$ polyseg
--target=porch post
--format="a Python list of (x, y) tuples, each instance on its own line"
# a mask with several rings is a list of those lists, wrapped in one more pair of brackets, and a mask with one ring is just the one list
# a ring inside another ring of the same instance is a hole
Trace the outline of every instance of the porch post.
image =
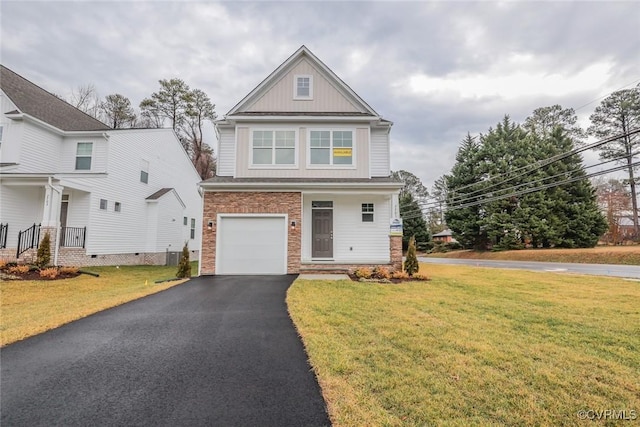
[[(398, 235), (398, 229), (390, 229), (389, 237), (390, 241), (390, 262), (394, 270), (398, 271), (402, 271), (402, 232), (400, 231)], [(399, 197), (399, 193), (397, 192), (391, 196), (391, 219), (392, 223), (396, 220), (400, 220)]]

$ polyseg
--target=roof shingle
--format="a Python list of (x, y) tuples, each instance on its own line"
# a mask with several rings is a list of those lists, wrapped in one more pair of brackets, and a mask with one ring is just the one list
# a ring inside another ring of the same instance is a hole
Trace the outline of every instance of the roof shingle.
[(64, 131), (85, 131), (106, 130), (111, 129), (107, 125), (92, 117), (55, 96), (4, 66), (0, 65), (0, 87), (21, 112), (34, 117), (46, 123)]

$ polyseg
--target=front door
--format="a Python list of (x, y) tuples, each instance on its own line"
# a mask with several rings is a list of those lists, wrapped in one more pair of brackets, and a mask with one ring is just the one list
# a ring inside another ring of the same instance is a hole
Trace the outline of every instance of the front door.
[(333, 258), (333, 209), (312, 209), (312, 258)]

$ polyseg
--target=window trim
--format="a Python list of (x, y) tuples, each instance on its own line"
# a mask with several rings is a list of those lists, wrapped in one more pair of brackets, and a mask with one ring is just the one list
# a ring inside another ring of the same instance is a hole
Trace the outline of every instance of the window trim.
[[(294, 128), (278, 126), (260, 126), (262, 127), (250, 128), (249, 131), (249, 138), (248, 169), (298, 169), (299, 157), (299, 130)], [(253, 137), (255, 131), (270, 131), (275, 133), (277, 131), (285, 131), (294, 132), (294, 164), (275, 164), (275, 153), (276, 149), (275, 144), (275, 134), (274, 134), (272, 150), (272, 164), (253, 164)]]
[[(91, 171), (93, 166), (93, 151), (94, 144), (93, 142), (83, 141), (80, 141), (76, 142), (76, 148), (75, 159), (74, 170), (77, 171)], [(80, 155), (78, 153), (78, 149), (80, 144), (90, 144), (91, 148), (91, 154), (89, 155), (84, 155), (86, 154)], [(78, 168), (78, 159), (81, 158), (89, 158), (89, 168), (85, 169), (86, 168)]]
[(195, 239), (196, 221), (196, 219), (195, 218), (191, 218), (190, 227), (190, 239), (193, 240)]
[[(365, 203), (361, 203), (361, 222), (364, 223), (375, 223), (375, 203), (371, 202), (367, 202)], [(365, 215), (370, 215), (371, 216), (371, 220), (365, 220)], [(368, 209), (368, 205), (370, 205), (371, 211), (365, 209)]]
[[(306, 165), (307, 169), (345, 169), (352, 170), (357, 168), (357, 151), (356, 128), (351, 127), (331, 126), (325, 127), (311, 127), (307, 129), (306, 150)], [(333, 165), (333, 131), (351, 131), (352, 135), (352, 164), (348, 165)], [(311, 131), (330, 131), (330, 164), (311, 164)]]
[[(293, 82), (293, 100), (303, 100), (307, 101), (309, 100), (313, 100), (313, 75), (307, 74), (298, 74), (294, 75)], [(309, 78), (309, 96), (302, 96), (298, 95), (298, 80), (301, 78)]]

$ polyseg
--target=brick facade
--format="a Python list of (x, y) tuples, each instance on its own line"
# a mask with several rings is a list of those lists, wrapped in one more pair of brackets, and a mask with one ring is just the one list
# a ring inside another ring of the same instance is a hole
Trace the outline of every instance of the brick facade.
[(394, 270), (398, 271), (402, 271), (402, 258), (403, 254), (402, 249), (402, 236), (390, 236), (390, 256), (391, 264)]
[[(289, 223), (296, 221), (295, 229), (290, 228), (288, 232), (287, 255), (287, 274), (294, 274), (300, 272), (302, 216), (301, 209), (302, 198), (300, 192), (207, 192), (204, 195), (202, 242), (202, 259), (201, 274), (215, 274), (217, 215), (221, 213), (262, 214), (268, 213), (273, 214), (287, 214)], [(208, 225), (209, 221), (213, 221), (213, 225), (210, 229)]]

